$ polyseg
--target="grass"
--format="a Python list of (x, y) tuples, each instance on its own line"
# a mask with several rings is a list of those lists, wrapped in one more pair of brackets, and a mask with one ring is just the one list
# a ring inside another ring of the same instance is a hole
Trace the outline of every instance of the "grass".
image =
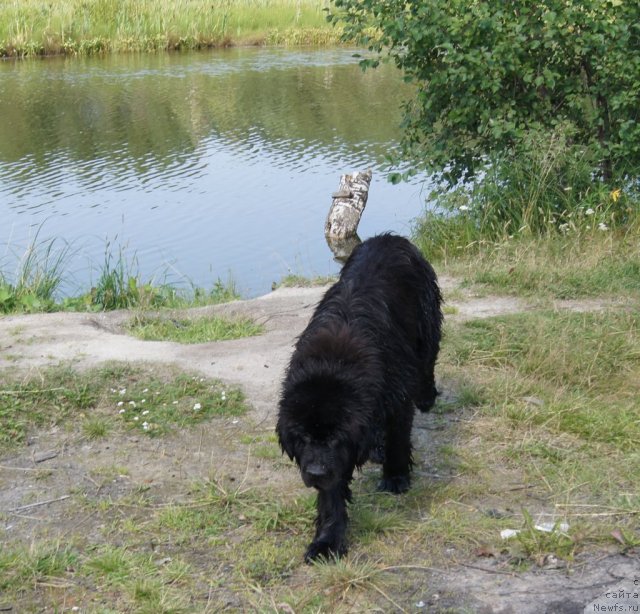
[[(445, 258), (441, 265), (446, 267), (449, 273), (463, 279), (469, 284), (483, 285), (487, 290), (498, 293), (545, 299), (579, 299), (596, 297), (614, 301), (637, 297), (640, 290), (640, 246), (636, 238), (640, 230), (637, 223), (623, 232), (609, 232), (589, 231), (568, 236), (553, 232), (539, 237), (522, 237), (484, 245), (480, 250), (477, 244)], [(418, 242), (425, 242), (429, 240), (426, 234)]]
[(88, 439), (102, 438), (112, 432), (134, 431), (147, 436), (158, 436), (177, 428), (187, 428), (216, 416), (238, 416), (246, 411), (243, 394), (238, 390), (205, 378), (177, 373), (173, 374), (125, 365), (115, 364), (83, 373), (64, 367), (49, 368), (25, 377), (16, 377), (5, 371), (0, 373), (0, 443), (6, 449), (21, 444), (32, 429), (66, 425), (69, 429), (78, 424)]
[(65, 244), (61, 247), (59, 242), (54, 239), (43, 240), (39, 238), (39, 229), (25, 252), (17, 261), (14, 273), (11, 275), (0, 270), (0, 314), (20, 311), (28, 313), (51, 310), (55, 304), (55, 296), (63, 281), (64, 266), (69, 255), (69, 246)]
[(60, 244), (56, 239), (39, 239), (40, 228), (21, 257), (14, 257), (15, 264), (13, 273), (9, 273), (5, 263), (0, 270), (0, 313), (26, 313), (64, 311), (107, 311), (119, 309), (134, 309), (140, 312), (151, 309), (168, 308), (177, 309), (213, 305), (240, 299), (232, 278), (225, 283), (219, 278), (210, 290), (193, 286), (186, 288), (151, 279), (144, 281), (140, 274), (136, 255), (128, 257), (125, 247), (106, 243), (104, 262), (97, 272), (97, 279), (90, 291), (76, 296), (62, 296), (62, 290), (66, 283), (65, 267), (69, 254), (69, 246)]
[(129, 325), (129, 331), (135, 336), (144, 340), (164, 340), (182, 343), (201, 343), (214, 341), (229, 340), (258, 335), (264, 333), (264, 326), (256, 323), (251, 318), (228, 318), (214, 315), (186, 318), (172, 318), (161, 316), (140, 315), (135, 317)]
[(275, 284), (273, 289), (280, 287), (311, 287), (328, 285), (336, 282), (337, 278), (336, 276), (318, 276), (310, 278), (295, 274), (289, 274), (282, 278), (279, 283)]
[[(142, 443), (130, 457), (114, 458), (69, 500), (68, 522), (79, 531), (63, 526), (64, 541), (57, 538), (55, 521), (33, 524), (30, 544), (6, 530), (6, 544), (0, 552), (0, 589), (4, 600), (28, 610), (101, 603), (115, 611), (332, 611), (413, 610), (418, 600), (435, 604), (434, 591), (449, 601), (432, 570), (445, 570), (462, 584), (470, 567), (490, 568), (509, 573), (560, 565), (571, 571), (605, 553), (633, 551), (638, 545), (640, 445), (640, 303), (638, 225), (633, 220), (604, 232), (589, 222), (565, 232), (556, 227), (540, 234), (495, 238), (441, 254), (435, 268), (465, 278), (467, 286), (527, 297), (532, 305), (526, 312), (482, 319), (458, 319), (456, 309), (448, 309), (437, 377), (445, 393), (417, 430), (413, 488), (400, 498), (374, 491), (380, 468), (366, 465), (353, 482), (349, 556), (337, 562), (302, 565), (302, 554), (313, 533), (315, 494), (301, 486), (298, 470), (281, 454), (271, 425), (247, 425), (207, 430), (210, 477), (190, 444), (184, 451), (170, 447), (169, 433), (203, 424), (217, 416), (239, 416), (244, 410), (242, 395), (216, 382), (195, 377), (116, 365), (82, 374), (59, 368), (23, 380), (8, 372), (0, 374), (0, 444), (14, 450), (34, 428), (75, 429), (88, 444), (103, 438), (115, 452), (126, 434)], [(168, 489), (159, 491), (141, 470), (163, 455), (176, 455), (170, 471), (161, 472)], [(56, 477), (53, 471), (19, 476), (41, 490)], [(555, 300), (585, 300), (581, 312)], [(451, 611), (465, 611), (466, 604), (454, 600)], [(504, 529), (517, 531), (513, 538), (501, 539)]]
[(34, 0), (0, 4), (0, 56), (27, 56), (61, 54), (91, 54), (95, 53), (192, 49), (242, 44), (338, 44), (341, 33), (326, 22), (323, 10), (326, 5), (322, 0), (172, 0), (160, 3), (149, 0), (68, 0), (47, 4)]
[[(467, 464), (486, 459), (485, 449), (492, 449), (491, 463), (480, 476), (487, 492), (491, 490), (491, 473), (507, 469), (524, 473), (523, 483), (536, 484), (550, 504), (546, 513), (588, 521), (589, 533), (604, 538), (612, 522), (627, 523), (639, 510), (637, 497), (629, 499), (624, 493), (634, 493), (634, 477), (640, 469), (640, 458), (634, 451), (640, 441), (640, 408), (637, 403), (640, 378), (640, 334), (636, 312), (623, 309), (614, 309), (605, 312), (589, 313), (542, 311), (461, 323), (448, 327), (442, 361), (452, 379), (463, 378), (481, 390), (473, 428), (482, 443), (467, 449)], [(603, 514), (602, 510), (615, 510), (619, 513)], [(581, 516), (582, 509), (594, 512)]]

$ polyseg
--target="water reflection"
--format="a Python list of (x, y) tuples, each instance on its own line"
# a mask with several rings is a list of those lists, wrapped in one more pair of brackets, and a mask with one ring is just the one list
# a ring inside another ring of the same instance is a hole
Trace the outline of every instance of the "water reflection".
[(389, 186), (383, 176), (384, 157), (397, 139), (402, 85), (392, 68), (362, 74), (350, 50), (297, 51), (242, 49), (223, 52), (182, 55), (168, 54), (8, 63), (0, 64), (0, 220), (0, 259), (8, 253), (5, 244), (17, 251), (44, 221), (42, 235), (64, 237), (74, 248), (73, 268), (83, 289), (102, 261), (107, 238), (131, 246), (144, 276), (169, 274), (173, 281), (184, 277), (202, 286), (231, 271), (243, 291), (253, 294), (267, 290), (272, 281), (291, 271), (312, 276), (336, 270), (323, 238), (323, 222), (341, 173), (373, 166), (375, 179), (360, 231), (362, 235), (390, 228), (406, 232), (408, 221), (421, 210), (421, 185)]

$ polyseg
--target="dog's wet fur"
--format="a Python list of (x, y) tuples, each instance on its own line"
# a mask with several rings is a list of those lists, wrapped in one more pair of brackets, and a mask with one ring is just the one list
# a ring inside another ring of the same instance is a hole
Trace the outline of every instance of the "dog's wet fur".
[(355, 249), (343, 268), (338, 281), (327, 292), (317, 307), (307, 327), (297, 341), (283, 384), (276, 429), (282, 449), (299, 466), (304, 484), (318, 490), (316, 533), (305, 554), (306, 562), (346, 554), (347, 503), (351, 500), (350, 484), (354, 470), (369, 460), (382, 463), (382, 476), (377, 489), (399, 494), (409, 489), (412, 462), (411, 433), (415, 405), (423, 412), (433, 407), (437, 394), (434, 378), (434, 367), (439, 349), (442, 323), (441, 298), (436, 276), (431, 266), (408, 240), (394, 235), (384, 234), (368, 239)]

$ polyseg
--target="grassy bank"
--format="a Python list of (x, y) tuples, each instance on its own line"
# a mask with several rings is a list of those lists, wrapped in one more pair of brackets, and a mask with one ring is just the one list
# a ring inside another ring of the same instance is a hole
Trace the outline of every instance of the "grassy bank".
[(68, 274), (67, 266), (71, 250), (67, 244), (56, 239), (40, 239), (38, 232), (25, 251), (12, 265), (0, 262), (0, 313), (28, 313), (62, 311), (105, 311), (117, 309), (133, 309), (139, 311), (163, 308), (176, 309), (212, 305), (239, 299), (239, 295), (232, 280), (225, 282), (219, 279), (210, 290), (187, 284), (178, 285), (168, 283), (161, 278), (143, 279), (139, 271), (136, 254), (130, 257), (122, 246), (106, 245), (104, 261), (95, 271), (96, 281), (89, 290), (77, 295), (65, 296), (62, 289), (66, 285)]
[(36, 0), (0, 3), (0, 56), (31, 56), (57, 54), (87, 54), (112, 52), (193, 49), (241, 44), (332, 44), (338, 42), (339, 33), (326, 22), (323, 10), (325, 4), (323, 0), (171, 0), (155, 3), (151, 0), (66, 0), (54, 3), (47, 3)]
[[(417, 417), (414, 485), (401, 498), (374, 492), (380, 467), (367, 465), (354, 481), (350, 555), (338, 563), (303, 565), (301, 555), (313, 529), (315, 495), (302, 487), (297, 469), (281, 454), (271, 424), (254, 426), (244, 418), (241, 393), (202, 378), (115, 364), (82, 374), (61, 368), (19, 376), (14, 368), (0, 373), (0, 430), (13, 455), (2, 461), (6, 486), (18, 479), (33, 488), (34, 500), (21, 499), (5, 520), (22, 528), (0, 533), (7, 543), (0, 554), (0, 603), (21, 610), (102, 604), (106, 611), (175, 612), (235, 610), (365, 612), (377, 608), (411, 611), (418, 600), (447, 603), (451, 611), (481, 611), (464, 590), (470, 569), (478, 566), (491, 591), (495, 589), (495, 573), (526, 578), (528, 569), (548, 573), (544, 593), (549, 599), (567, 595), (573, 570), (579, 578), (587, 562), (638, 548), (640, 410), (636, 401), (640, 393), (640, 289), (636, 288), (622, 302), (591, 313), (540, 305), (522, 313), (467, 320), (448, 314), (437, 376), (443, 394), (431, 414)], [(64, 467), (73, 466), (82, 478), (63, 488), (57, 463), (28, 465), (35, 452), (19, 449), (28, 435), (47, 432), (46, 449), (56, 448), (56, 433), (64, 434)], [(51, 500), (62, 491), (67, 498), (36, 520), (29, 505)], [(445, 296), (450, 303), (471, 300), (485, 286), (473, 284), (473, 290), (458, 289)], [(458, 579), (442, 587), (434, 570)], [(545, 532), (534, 527), (541, 522), (556, 528)], [(505, 528), (517, 532), (509, 539), (500, 538)], [(557, 268), (559, 279), (573, 267)], [(593, 289), (588, 296), (609, 299)]]

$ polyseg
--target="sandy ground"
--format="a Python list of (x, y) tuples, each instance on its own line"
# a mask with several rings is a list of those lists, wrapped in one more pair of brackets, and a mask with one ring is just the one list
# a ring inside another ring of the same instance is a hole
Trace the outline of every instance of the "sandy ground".
[[(69, 361), (81, 370), (111, 360), (172, 365), (241, 386), (252, 408), (251, 423), (269, 429), (273, 428), (280, 382), (296, 337), (302, 331), (325, 288), (309, 288), (281, 288), (263, 297), (212, 307), (188, 310), (193, 317), (209, 311), (230, 315), (247, 315), (264, 324), (267, 332), (260, 336), (232, 341), (191, 345), (163, 342), (140, 341), (125, 334), (122, 326), (132, 315), (126, 312), (92, 314), (63, 313), (0, 317), (0, 356), (4, 368), (26, 370)], [(610, 588), (618, 588), (640, 577), (639, 555), (624, 556), (613, 553), (581, 562), (570, 576), (562, 569), (541, 569), (516, 575), (501, 572), (489, 558), (480, 563), (433, 573), (430, 582), (433, 588), (428, 598), (410, 597), (415, 611), (507, 613), (577, 613), (599, 611), (593, 601)], [(477, 297), (456, 289), (454, 295), (463, 297), (448, 304), (455, 309), (452, 318), (478, 318), (525, 310), (529, 307), (519, 299), (504, 297)], [(191, 459), (188, 452), (192, 442), (177, 438), (160, 456), (156, 447), (153, 457), (157, 464), (165, 463), (162, 473), (190, 472), (202, 459)], [(62, 482), (40, 496), (57, 496), (77, 480), (84, 455), (112, 455), (111, 444), (92, 444), (77, 448), (74, 457), (66, 455), (68, 485)], [(0, 471), (0, 511), (19, 505), (26, 493), (28, 485), (21, 474)], [(1, 460), (5, 469), (33, 460), (34, 449)], [(429, 431), (429, 416), (418, 416), (416, 424), (416, 438)], [(600, 308), (598, 303), (559, 305), (578, 310)], [(442, 277), (441, 284), (446, 293), (458, 287), (455, 280)], [(636, 611), (640, 604), (636, 600), (628, 611)], [(49, 436), (48, 447), (55, 446), (55, 437)], [(12, 523), (17, 530), (21, 525), (17, 518)], [(427, 443), (418, 441), (418, 449)], [(276, 478), (265, 474), (264, 479)], [(151, 475), (153, 467), (145, 470)], [(23, 529), (29, 528), (26, 520)]]
[[(254, 410), (256, 421), (274, 420), (274, 412), (283, 371), (290, 356), (295, 339), (304, 328), (315, 306), (327, 287), (296, 288), (280, 289), (255, 299), (189, 310), (189, 314), (195, 317), (211, 312), (231, 316), (248, 316), (267, 327), (264, 335), (234, 341), (188, 345), (170, 342), (152, 342), (138, 340), (124, 333), (123, 326), (131, 317), (130, 312), (120, 311), (95, 314), (81, 313), (61, 313), (0, 317), (0, 356), (9, 357), (16, 368), (33, 368), (70, 361), (80, 369), (115, 360), (169, 364), (241, 386)], [(458, 310), (456, 317), (487, 317), (516, 311), (525, 308), (518, 299), (506, 297), (473, 297), (463, 301), (450, 304)], [(444, 291), (457, 285), (453, 279), (445, 278), (440, 280)]]

